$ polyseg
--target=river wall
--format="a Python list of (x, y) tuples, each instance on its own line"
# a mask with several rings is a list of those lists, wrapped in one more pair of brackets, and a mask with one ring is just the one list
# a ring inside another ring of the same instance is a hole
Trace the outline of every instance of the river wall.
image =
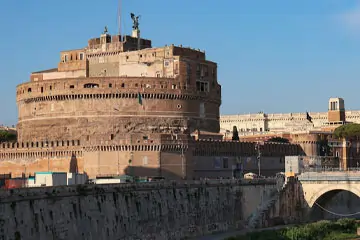
[(180, 239), (243, 228), (251, 215), (258, 209), (256, 208), (277, 192), (276, 180), (244, 180), (240, 181), (230, 180), (213, 180), (209, 181), (173, 182), (126, 184), (96, 185), (87, 185), (0, 190), (0, 239), (38, 239), (124, 239), (128, 240), (139, 239), (156, 239), (163, 240)]

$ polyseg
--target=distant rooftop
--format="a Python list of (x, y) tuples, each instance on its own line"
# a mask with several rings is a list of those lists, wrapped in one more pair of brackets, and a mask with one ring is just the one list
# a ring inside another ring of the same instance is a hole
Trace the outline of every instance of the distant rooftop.
[(38, 73), (42, 73), (57, 72), (58, 70), (58, 68), (54, 68), (50, 69), (40, 71), (34, 72), (32, 73), (34, 74)]

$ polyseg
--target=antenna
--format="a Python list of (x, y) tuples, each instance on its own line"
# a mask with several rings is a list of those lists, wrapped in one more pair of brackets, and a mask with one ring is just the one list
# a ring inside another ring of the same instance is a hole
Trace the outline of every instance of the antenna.
[(118, 11), (117, 15), (119, 16), (117, 16), (118, 20), (117, 18), (118, 22), (118, 33), (120, 36), (120, 41), (122, 41), (122, 38), (121, 33), (122, 35), (121, 28), (121, 14), (122, 8), (121, 10), (122, 4), (122, 0), (118, 0)]

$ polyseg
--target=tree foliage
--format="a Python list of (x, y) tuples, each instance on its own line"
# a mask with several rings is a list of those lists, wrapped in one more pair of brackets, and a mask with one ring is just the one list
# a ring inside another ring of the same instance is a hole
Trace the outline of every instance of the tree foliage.
[(353, 239), (349, 237), (357, 237), (356, 231), (358, 226), (356, 219), (341, 219), (335, 222), (325, 220), (314, 223), (293, 227), (277, 230), (271, 230), (256, 232), (249, 233), (243, 236), (228, 238), (228, 240), (293, 240), (297, 240), (301, 239), (312, 240), (323, 240), (338, 239), (336, 240), (345, 239)]
[(15, 141), (16, 141), (17, 137), (15, 133), (12, 133), (8, 131), (4, 130), (0, 130), (0, 142)]
[(276, 142), (285, 143), (289, 143), (289, 140), (285, 138), (279, 137), (273, 137), (269, 139), (268, 138), (268, 142)]
[(239, 141), (239, 136), (238, 131), (236, 126), (233, 126), (233, 131), (232, 140), (235, 141)]
[(333, 135), (338, 138), (359, 138), (360, 136), (360, 124), (353, 123), (349, 124), (343, 125), (335, 129)]

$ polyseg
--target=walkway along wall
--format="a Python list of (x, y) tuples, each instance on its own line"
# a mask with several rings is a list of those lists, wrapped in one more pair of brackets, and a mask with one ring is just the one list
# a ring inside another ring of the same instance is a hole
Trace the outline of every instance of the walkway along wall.
[(21, 239), (25, 237), (30, 240), (47, 239), (152, 239), (167, 240), (191, 237), (222, 231), (229, 231), (243, 228), (248, 218), (255, 209), (277, 191), (275, 180), (244, 181), (240, 182), (226, 180), (214, 180), (205, 182), (196, 181), (177, 183), (116, 184), (99, 186), (95, 185), (84, 185), (59, 187), (14, 189), (8, 191), (0, 190), (0, 239)]

